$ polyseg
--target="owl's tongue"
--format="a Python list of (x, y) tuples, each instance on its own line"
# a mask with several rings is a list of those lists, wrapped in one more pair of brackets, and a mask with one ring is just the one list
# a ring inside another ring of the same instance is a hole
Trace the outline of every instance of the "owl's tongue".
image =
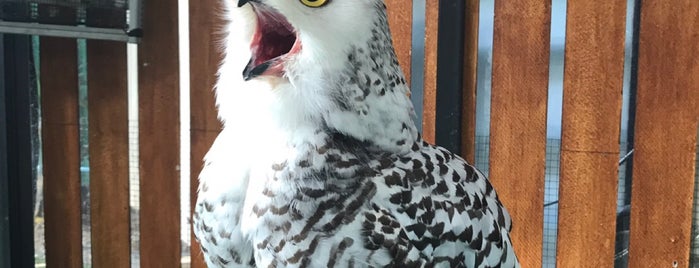
[(254, 5), (253, 8), (257, 16), (257, 28), (251, 43), (251, 48), (252, 56), (242, 75), (246, 81), (262, 75), (276, 75), (281, 76), (283, 67), (281, 63), (283, 57), (298, 50), (301, 46), (297, 41), (297, 37), (294, 29), (284, 17), (271, 8), (263, 5)]

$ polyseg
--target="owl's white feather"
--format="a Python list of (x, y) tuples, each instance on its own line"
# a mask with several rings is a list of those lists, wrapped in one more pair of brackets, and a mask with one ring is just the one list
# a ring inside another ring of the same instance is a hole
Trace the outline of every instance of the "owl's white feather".
[[(395, 56), (382, 0), (329, 0), (322, 7), (312, 8), (303, 4), (304, 0), (240, 0), (241, 8), (236, 1), (226, 0), (227, 34), (224, 45), (225, 55), (216, 87), (217, 104), (224, 127), (205, 159), (194, 218), (194, 229), (209, 267), (374, 267), (378, 266), (445, 267), (519, 267), (509, 237), (511, 219), (484, 175), (456, 155), (422, 140), (414, 124), (408, 86)], [(260, 42), (261, 33), (279, 34), (287, 37), (274, 39), (288, 46)], [(293, 41), (284, 30), (286, 25), (293, 27)]]

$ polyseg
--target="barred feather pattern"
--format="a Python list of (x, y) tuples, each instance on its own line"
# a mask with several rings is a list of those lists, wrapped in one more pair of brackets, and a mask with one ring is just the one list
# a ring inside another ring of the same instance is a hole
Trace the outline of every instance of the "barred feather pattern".
[(221, 222), (231, 223), (241, 220), (236, 217), (224, 221), (210, 218), (219, 210), (227, 207), (215, 205), (213, 200), (203, 200), (197, 205), (195, 213), (195, 229), (206, 252), (213, 253), (211, 249), (222, 246), (230, 249), (206, 256), (210, 267), (237, 267), (254, 263), (259, 267), (513, 267), (517, 264), (508, 233), (512, 226), (510, 218), (487, 179), (478, 171), (458, 156), (440, 147), (431, 145), (419, 139), (412, 143), (411, 152), (401, 155), (372, 151), (370, 145), (343, 135), (319, 130), (314, 143), (305, 143), (290, 149), (288, 160), (272, 164), (250, 180), (265, 181), (247, 208), (241, 203), (235, 204), (255, 227), (249, 241), (231, 233)]
[[(325, 73), (319, 85), (305, 66), (286, 66), (286, 83), (276, 83), (269, 88), (252, 88), (256, 81), (243, 83), (234, 91), (224, 80), (238, 74), (228, 74), (224, 65), (218, 87), (219, 109), (232, 111), (246, 103), (269, 102), (269, 107), (262, 105), (254, 106), (257, 117), (248, 121), (250, 111), (242, 110), (222, 116), (227, 123), (206, 157), (193, 216), (193, 228), (208, 267), (520, 267), (508, 233), (512, 228), (511, 218), (489, 181), (481, 172), (453, 153), (424, 141), (419, 135), (412, 118), (413, 110), (406, 82), (395, 56), (386, 17), (385, 7), (380, 0), (352, 0), (356, 3), (373, 3), (372, 9), (364, 14), (373, 26), (364, 39), (351, 41), (343, 50), (342, 68)], [(273, 0), (258, 0), (256, 4), (277, 2)], [(238, 96), (228, 99), (223, 93)], [(243, 99), (237, 106), (230, 103)]]

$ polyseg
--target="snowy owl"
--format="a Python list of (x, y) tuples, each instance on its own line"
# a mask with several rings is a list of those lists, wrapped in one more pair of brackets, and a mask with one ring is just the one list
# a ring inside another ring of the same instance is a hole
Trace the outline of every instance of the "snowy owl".
[(510, 216), (485, 176), (454, 153), (425, 142), (417, 131), (408, 87), (395, 55), (383, 0), (226, 0), (227, 27), (225, 41), (225, 56), (215, 88), (219, 117), (224, 127), (205, 158), (193, 220), (194, 231), (208, 267), (520, 267), (509, 236), (512, 225)]

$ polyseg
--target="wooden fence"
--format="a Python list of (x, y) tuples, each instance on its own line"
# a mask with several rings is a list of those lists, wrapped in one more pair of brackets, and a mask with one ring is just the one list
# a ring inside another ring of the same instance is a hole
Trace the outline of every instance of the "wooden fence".
[[(699, 4), (696, 0), (655, 1), (641, 1), (635, 83), (636, 103), (629, 267), (688, 267), (699, 103)], [(565, 55), (557, 263), (559, 267), (613, 267), (616, 203), (624, 49), (626, 1), (588, 0), (568, 0)], [(191, 103), (180, 103), (177, 16), (177, 0), (144, 0), (145, 35), (139, 47), (140, 231), (140, 267), (179, 267), (181, 258), (179, 177), (180, 105), (191, 106), (191, 195), (194, 202), (201, 159), (220, 129), (213, 103), (212, 84), (220, 56), (216, 39), (220, 39), (221, 21), (216, 18), (219, 0), (190, 0)], [(541, 267), (547, 103), (549, 72), (551, 2), (536, 0), (495, 1), (490, 142), (490, 176), (516, 222), (512, 237), (523, 267)], [(130, 261), (126, 48), (123, 44), (88, 40), (90, 176), (93, 267), (129, 267)], [(82, 267), (77, 77), (76, 44), (75, 40), (41, 37), (41, 70), (45, 193), (46, 255), (49, 267)], [(461, 101), (461, 153), (470, 161), (474, 161), (478, 1), (467, 0), (464, 32)], [(440, 1), (426, 1), (423, 133), (429, 141), (437, 140), (441, 89), (437, 91), (439, 58)], [(412, 10), (410, 0), (386, 0), (401, 66), (410, 75)], [(204, 267), (198, 245), (192, 245), (191, 267)]]

